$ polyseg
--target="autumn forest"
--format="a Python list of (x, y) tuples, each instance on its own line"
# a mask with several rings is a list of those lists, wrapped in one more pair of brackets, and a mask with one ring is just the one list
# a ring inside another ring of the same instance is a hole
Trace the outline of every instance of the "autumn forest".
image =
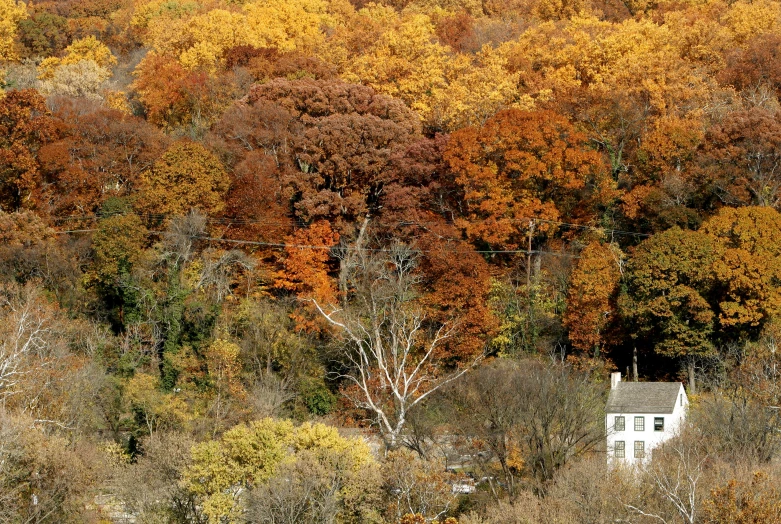
[[(781, 147), (781, 1), (752, 0), (281, 0), (0, 0), (0, 523), (325, 523), (452, 524), (657, 522), (676, 523), (771, 523), (781, 521)], [(682, 381), (692, 402), (686, 426), (638, 472), (606, 467), (605, 403), (614, 370), (630, 381)]]

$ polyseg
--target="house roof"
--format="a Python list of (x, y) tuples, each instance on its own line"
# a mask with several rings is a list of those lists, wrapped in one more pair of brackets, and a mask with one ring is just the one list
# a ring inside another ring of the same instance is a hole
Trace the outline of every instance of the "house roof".
[(607, 413), (659, 413), (669, 414), (673, 413), (681, 386), (680, 382), (619, 382), (610, 392), (606, 409)]

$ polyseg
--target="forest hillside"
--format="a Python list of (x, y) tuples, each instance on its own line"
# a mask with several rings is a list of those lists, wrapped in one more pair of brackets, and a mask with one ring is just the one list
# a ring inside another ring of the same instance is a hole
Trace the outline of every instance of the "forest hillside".
[[(389, 0), (387, 4), (344, 0), (0, 0), (0, 522), (317, 523), (462, 524), (584, 522), (780, 523), (781, 383), (781, 2), (770, 0)], [(638, 472), (606, 467), (605, 403), (614, 370), (627, 380), (684, 382), (691, 402), (686, 426)]]

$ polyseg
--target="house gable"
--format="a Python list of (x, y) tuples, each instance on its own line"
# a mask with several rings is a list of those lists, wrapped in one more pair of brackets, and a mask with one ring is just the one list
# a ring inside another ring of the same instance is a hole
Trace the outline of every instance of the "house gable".
[(679, 395), (681, 391), (681, 384), (676, 382), (671, 383), (661, 382), (618, 382), (610, 392), (606, 408), (606, 413), (636, 413), (659, 414), (672, 414), (679, 400)]

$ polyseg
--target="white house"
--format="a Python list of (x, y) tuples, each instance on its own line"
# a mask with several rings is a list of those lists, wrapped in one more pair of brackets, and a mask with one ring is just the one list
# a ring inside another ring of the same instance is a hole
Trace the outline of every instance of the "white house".
[(688, 399), (682, 384), (678, 382), (621, 382), (621, 373), (611, 373), (611, 389), (606, 408), (607, 450), (610, 463), (633, 465), (640, 464), (649, 457), (652, 449), (661, 443), (675, 435), (686, 415)]

